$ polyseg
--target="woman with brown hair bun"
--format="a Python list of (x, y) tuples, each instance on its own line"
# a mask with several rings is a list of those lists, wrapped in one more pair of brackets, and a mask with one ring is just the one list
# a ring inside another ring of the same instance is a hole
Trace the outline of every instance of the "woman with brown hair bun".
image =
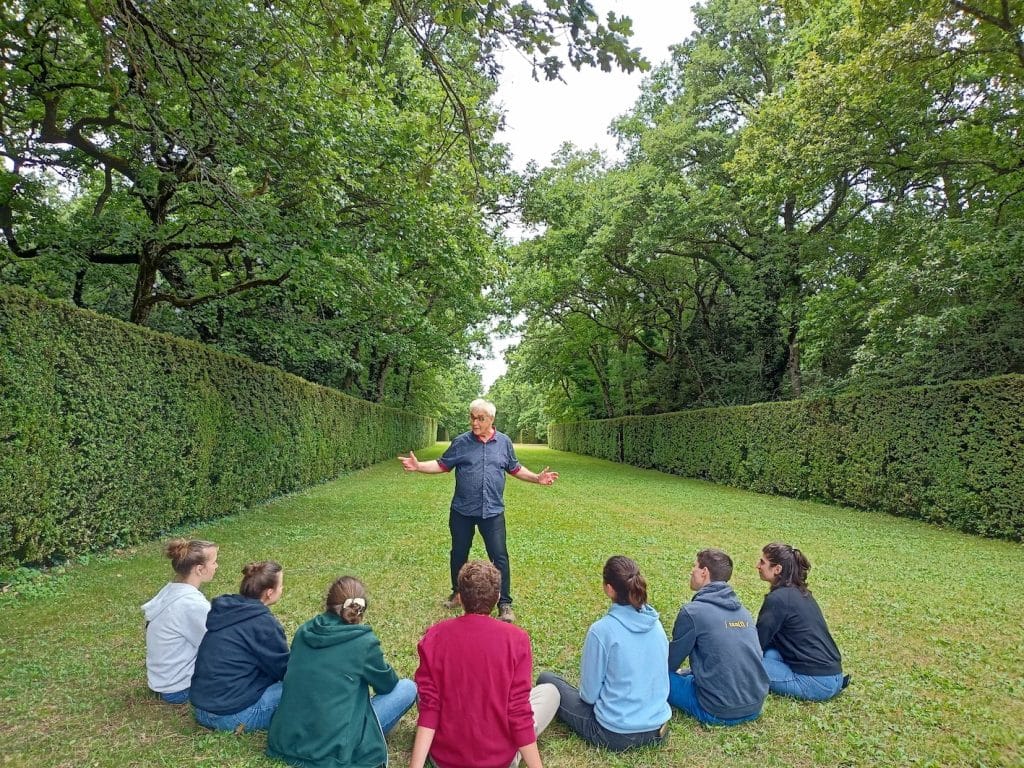
[(168, 583), (149, 601), (142, 606), (146, 622), (146, 661), (148, 686), (166, 703), (181, 704), (188, 702), (190, 681), (193, 673), (197, 651), (206, 630), (206, 619), (211, 605), (198, 587), (212, 580), (218, 568), (218, 547), (210, 541), (178, 538), (169, 541), (165, 547), (165, 554), (170, 559), (175, 575), (174, 580)]
[(774, 542), (765, 546), (756, 567), (760, 578), (771, 585), (757, 617), (757, 631), (764, 654), (763, 663), (769, 678), (769, 690), (773, 693), (811, 701), (825, 701), (837, 695), (849, 684), (850, 676), (842, 674), (841, 655), (830, 633), (820, 608), (805, 583), (811, 564), (800, 550), (782, 542)]
[(213, 600), (207, 620), (207, 632), (199, 648), (192, 680), (190, 696), (197, 722), (211, 729), (237, 732), (267, 729), (281, 697), (281, 683), (290, 657), (283, 627), (268, 609), (280, 599), (283, 592), (283, 569), (274, 560), (246, 564), (238, 594), (219, 596)]
[(416, 686), (411, 680), (401, 679), (384, 659), (379, 640), (371, 628), (363, 623), (368, 601), (364, 585), (355, 577), (345, 576), (336, 580), (328, 590), (324, 612), (302, 625), (295, 634), (281, 702), (268, 733), (268, 755), (305, 768), (374, 768), (387, 762), (387, 749), (384, 737), (416, 701)]

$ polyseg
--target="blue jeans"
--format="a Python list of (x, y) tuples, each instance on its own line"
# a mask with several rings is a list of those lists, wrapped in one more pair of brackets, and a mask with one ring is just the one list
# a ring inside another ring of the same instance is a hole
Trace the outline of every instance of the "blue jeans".
[(383, 733), (388, 734), (397, 724), (400, 719), (412, 706), (416, 702), (417, 692), (415, 683), (411, 679), (401, 678), (393, 690), (385, 694), (377, 694), (371, 697), (370, 703), (377, 718)]
[(842, 690), (843, 674), (816, 676), (797, 674), (784, 662), (778, 650), (770, 648), (764, 652), (763, 659), (764, 667), (769, 677), (769, 689), (771, 693), (811, 701), (823, 701), (833, 698)]
[(163, 701), (170, 704), (181, 704), (188, 703), (189, 699), (190, 687), (176, 692), (164, 693), (155, 692), (160, 698)]
[(283, 687), (281, 682), (276, 682), (267, 688), (258, 701), (237, 713), (224, 715), (217, 715), (194, 706), (195, 718), (199, 724), (214, 730), (229, 731), (236, 731), (241, 725), (245, 731), (267, 730), (280, 701)]
[(691, 671), (687, 670), (683, 673), (673, 672), (669, 673), (670, 690), (668, 700), (670, 705), (677, 708), (695, 718), (702, 723), (712, 725), (732, 726), (751, 721), (760, 716), (760, 711), (752, 715), (733, 719), (720, 718), (708, 712), (702, 707), (697, 698), (695, 679)]
[(480, 530), (488, 557), (501, 574), (499, 605), (512, 603), (510, 592), (510, 570), (508, 553), (506, 543), (506, 527), (504, 514), (488, 518), (466, 516), (450, 509), (449, 526), (452, 542), (450, 553), (450, 573), (453, 593), (457, 591), (457, 582), (458, 572), (468, 559), (476, 527)]
[(538, 676), (537, 685), (552, 684), (557, 688), (560, 698), (557, 714), (558, 719), (565, 723), (572, 731), (588, 742), (611, 751), (620, 752), (631, 748), (654, 744), (662, 744), (668, 731), (665, 727), (648, 731), (632, 733), (620, 733), (607, 729), (598, 721), (594, 712), (594, 706), (582, 700), (578, 690), (561, 677), (546, 670)]

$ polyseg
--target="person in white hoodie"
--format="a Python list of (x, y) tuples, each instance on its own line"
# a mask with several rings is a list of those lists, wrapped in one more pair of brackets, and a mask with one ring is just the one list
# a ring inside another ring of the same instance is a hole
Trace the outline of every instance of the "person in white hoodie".
[(218, 567), (218, 547), (210, 541), (179, 539), (169, 541), (164, 552), (171, 561), (176, 578), (167, 584), (149, 601), (141, 607), (146, 621), (146, 661), (148, 686), (165, 702), (175, 704), (187, 703), (198, 649), (206, 631), (206, 620), (211, 604), (198, 588), (213, 579)]

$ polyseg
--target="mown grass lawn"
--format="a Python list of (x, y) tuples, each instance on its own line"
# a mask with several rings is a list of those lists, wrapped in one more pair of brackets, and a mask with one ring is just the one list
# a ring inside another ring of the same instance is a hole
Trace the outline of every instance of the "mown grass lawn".
[[(555, 722), (540, 740), (542, 757), (553, 768), (608, 766), (1024, 766), (1024, 546), (980, 539), (878, 514), (764, 496), (534, 447), (519, 447), (520, 458), (534, 471), (548, 463), (562, 475), (555, 487), (543, 488), (509, 480), (506, 492), (514, 600), (519, 624), (533, 636), (535, 672), (551, 668), (576, 680), (583, 633), (607, 608), (599, 578), (606, 557), (621, 552), (637, 559), (648, 579), (652, 601), (669, 630), (680, 603), (689, 599), (688, 574), (696, 549), (719, 545), (733, 556), (737, 569), (732, 583), (755, 616), (766, 588), (753, 570), (760, 545), (778, 538), (800, 546), (812, 560), (811, 584), (855, 681), (832, 703), (804, 704), (771, 696), (759, 721), (731, 729), (706, 728), (676, 713), (665, 747), (615, 755), (588, 747)], [(160, 704), (146, 691), (141, 605), (169, 579), (170, 569), (157, 541), (128, 551), (94, 558), (34, 583), (21, 578), (20, 594), (0, 594), (0, 766), (282, 766), (263, 756), (265, 736), (210, 733), (195, 724), (187, 707)], [(285, 595), (274, 609), (289, 634), (319, 609), (329, 581), (345, 572), (360, 576), (370, 589), (369, 618), (399, 674), (411, 677), (416, 665), (416, 642), (424, 627), (449, 615), (440, 605), (447, 592), (447, 513), (452, 477), (405, 475), (396, 460), (185, 533), (219, 543), (221, 570), (205, 591), (210, 596), (237, 590), (240, 566), (252, 559), (275, 558), (285, 566)], [(406, 764), (415, 726), (413, 710), (389, 738), (392, 765)], [(478, 538), (473, 556), (485, 556)], [(441, 445), (420, 457), (439, 456)]]

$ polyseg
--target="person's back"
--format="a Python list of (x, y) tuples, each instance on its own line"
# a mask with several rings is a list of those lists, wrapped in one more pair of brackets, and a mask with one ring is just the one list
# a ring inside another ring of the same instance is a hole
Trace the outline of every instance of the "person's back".
[(427, 631), (419, 645), (420, 667), (415, 676), (420, 696), (419, 724), (436, 729), (430, 754), (439, 767), (467, 766), (505, 768), (511, 763), (519, 746), (535, 741), (533, 716), (529, 696), (532, 685), (532, 657), (529, 638), (524, 630), (486, 615), (472, 613), (437, 623)]
[(400, 678), (384, 657), (379, 639), (369, 625), (363, 623), (367, 600), (364, 584), (354, 577), (344, 576), (335, 581), (328, 590), (324, 612), (303, 624), (294, 636), (280, 704), (270, 724), (266, 754), (306, 768), (374, 768), (387, 762), (386, 735), (416, 700), (416, 688), (410, 680)]
[(593, 701), (595, 718), (606, 728), (619, 733), (657, 730), (672, 716), (667, 706), (668, 680), (664, 670), (668, 641), (657, 612), (645, 603), (639, 611), (632, 606), (613, 603), (606, 615), (593, 623), (588, 632), (582, 656), (580, 694), (584, 701)]
[[(692, 622), (693, 646), (689, 653), (690, 667), (694, 676), (698, 700), (707, 711), (722, 719), (742, 718), (760, 711), (768, 690), (767, 679), (762, 664), (760, 646), (753, 617), (740, 601), (732, 587), (727, 582), (711, 582), (696, 593), (691, 601), (683, 606), (676, 621), (676, 628), (681, 631), (688, 621)], [(674, 657), (673, 648), (679, 646), (677, 641), (670, 645), (669, 664), (678, 666), (683, 659)], [(673, 637), (678, 633), (674, 628)]]
[(536, 738), (553, 718), (558, 706), (558, 691), (551, 685), (532, 686), (532, 652), (526, 631), (489, 615), (499, 599), (501, 575), (491, 563), (473, 560), (462, 567), (458, 575), (458, 598), (467, 613), (457, 618), (445, 620), (429, 628), (418, 645), (420, 663), (414, 677), (420, 697), (417, 731), (410, 762), (411, 768), (423, 768), (428, 756), (437, 768), (508, 768), (520, 754), (529, 768), (542, 768)]
[(207, 620), (207, 632), (200, 645), (191, 686), (191, 701), (197, 707), (216, 714), (230, 714), (246, 708), (258, 700), (266, 688), (283, 678), (288, 660), (288, 648), (283, 629), (266, 606), (260, 600), (237, 594), (226, 594), (214, 599)]

